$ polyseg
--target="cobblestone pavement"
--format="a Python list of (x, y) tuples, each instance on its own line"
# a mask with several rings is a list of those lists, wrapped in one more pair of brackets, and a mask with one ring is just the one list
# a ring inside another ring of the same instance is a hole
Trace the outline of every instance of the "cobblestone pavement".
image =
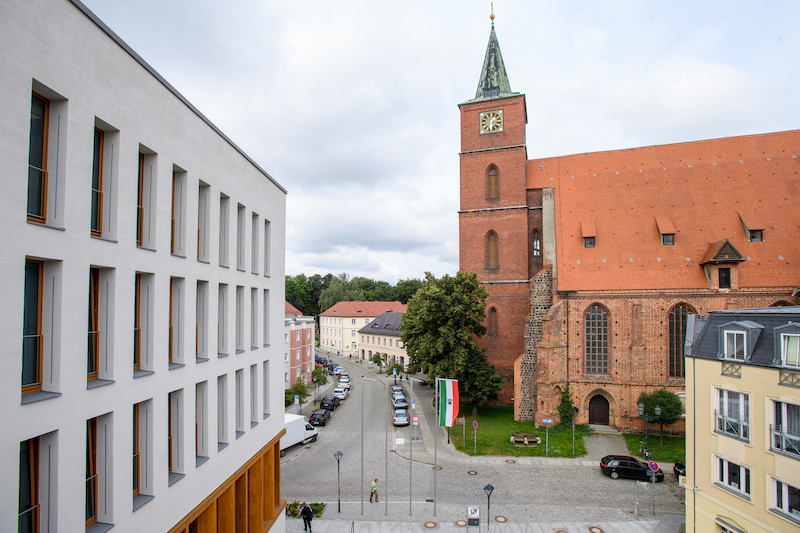
[[(351, 395), (334, 414), (328, 427), (321, 428), (317, 442), (292, 448), (281, 461), (283, 497), (290, 501), (326, 502), (323, 518), (315, 521), (315, 531), (380, 531), (421, 531), (425, 522), (436, 522), (439, 531), (467, 529), (456, 525), (456, 521), (465, 519), (467, 506), (478, 506), (485, 524), (488, 500), (482, 488), (489, 483), (495, 487), (491, 500), (492, 530), (497, 531), (590, 531), (589, 527), (598, 527), (607, 532), (652, 532), (663, 514), (684, 514), (684, 508), (670, 464), (661, 465), (669, 481), (655, 485), (655, 516), (651, 512), (653, 499), (652, 488), (640, 489), (639, 522), (634, 515), (637, 484), (634, 480), (612, 480), (601, 473), (593, 454), (603, 452), (598, 448), (587, 457), (573, 459), (553, 458), (469, 457), (447, 444), (446, 433), (441, 428), (436, 447), (431, 387), (413, 387), (420, 424), (411, 450), (411, 428), (386, 427), (385, 418), (388, 414), (386, 380), (369, 365), (356, 365), (337, 357), (347, 369), (353, 383)], [(369, 504), (369, 481), (378, 477), (381, 502)], [(344, 453), (340, 463), (341, 509), (338, 513), (337, 486), (337, 463), (332, 454), (338, 450)], [(287, 531), (298, 531), (302, 521), (287, 518)], [(310, 413), (312, 406), (303, 406), (303, 414)], [(378, 381), (361, 381), (361, 375)], [(409, 392), (408, 381), (402, 381), (404, 388)], [(364, 427), (362, 455), (362, 411)], [(505, 522), (495, 522), (499, 515)]]

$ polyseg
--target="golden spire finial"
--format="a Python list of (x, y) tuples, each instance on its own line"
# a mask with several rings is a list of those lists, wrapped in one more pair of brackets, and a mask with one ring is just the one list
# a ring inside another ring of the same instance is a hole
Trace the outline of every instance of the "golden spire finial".
[(493, 3), (494, 2), (490, 3), (491, 7), (491, 13), (490, 18), (492, 21), (492, 26), (495, 17), (493, 13)]

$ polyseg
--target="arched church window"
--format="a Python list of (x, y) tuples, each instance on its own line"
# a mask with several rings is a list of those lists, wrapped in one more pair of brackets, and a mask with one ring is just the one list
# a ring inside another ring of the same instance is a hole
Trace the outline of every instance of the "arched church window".
[(682, 303), (672, 308), (669, 314), (669, 329), (668, 333), (669, 341), (669, 367), (670, 377), (676, 377), (681, 378), (685, 377), (684, 350), (686, 327), (689, 314), (696, 314), (696, 311), (689, 305)]
[(496, 167), (492, 167), (489, 171), (488, 176), (488, 199), (499, 199), (499, 181), (498, 172)]
[(532, 242), (533, 256), (537, 257), (541, 257), (541, 244), (540, 233), (537, 231), (533, 231)]
[(486, 264), (487, 268), (498, 268), (499, 264), (498, 259), (498, 238), (496, 233), (492, 231), (488, 234), (487, 239), (487, 255)]
[(585, 346), (586, 374), (601, 375), (608, 375), (608, 315), (606, 309), (598, 304), (594, 304), (586, 311), (585, 318)]
[(489, 319), (488, 336), (496, 336), (498, 333), (497, 312), (496, 308), (492, 307), (489, 312)]

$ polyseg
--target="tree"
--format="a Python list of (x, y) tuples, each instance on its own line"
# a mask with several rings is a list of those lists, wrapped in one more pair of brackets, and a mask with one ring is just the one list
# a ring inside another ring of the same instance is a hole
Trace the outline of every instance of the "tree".
[(390, 300), (397, 300), (406, 305), (413, 296), (423, 285), (423, 283), (420, 279), (413, 278), (414, 279), (398, 280), (394, 293)]
[(566, 426), (571, 423), (575, 416), (575, 407), (569, 387), (569, 384), (566, 385), (560, 394), (560, 401), (557, 408), (560, 420), (559, 424)]
[(323, 368), (319, 366), (315, 366), (314, 370), (312, 372), (312, 382), (317, 386), (321, 386), (326, 385), (328, 381), (326, 372)]
[(493, 365), (489, 364), (483, 350), (478, 348), (477, 339), (487, 331), (484, 325), (486, 290), (480, 285), (474, 272), (458, 272), (454, 278), (448, 275), (438, 279), (426, 271), (424, 284), (409, 301), (406, 313), (401, 318), (402, 341), (410, 360), (410, 372), (420, 370), (433, 377), (458, 378), (460, 392), (471, 401), (473, 415), (477, 416), (477, 406), (496, 399), (503, 383), (501, 378), (495, 374)]
[[(644, 405), (644, 413), (654, 417), (652, 421), (660, 424), (660, 445), (663, 445), (663, 426), (673, 424), (680, 420), (684, 410), (683, 404), (680, 398), (674, 393), (663, 388), (655, 390), (651, 393), (641, 393), (636, 404), (640, 403)], [(660, 416), (656, 417), (654, 409), (657, 405), (661, 410)]]
[(354, 280), (350, 280), (348, 274), (342, 273), (333, 278), (329, 286), (321, 291), (319, 298), (319, 305), (321, 310), (324, 311), (330, 308), (337, 303), (344, 301), (364, 300), (364, 291), (358, 288), (357, 284)]

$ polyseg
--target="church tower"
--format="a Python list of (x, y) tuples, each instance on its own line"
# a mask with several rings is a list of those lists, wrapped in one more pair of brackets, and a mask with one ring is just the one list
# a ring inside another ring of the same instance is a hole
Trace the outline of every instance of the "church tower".
[(527, 122), (525, 95), (512, 92), (495, 31), (492, 14), (492, 27), (475, 97), (459, 105), (461, 121), (459, 242), (459, 266), (461, 271), (474, 271), (489, 294), (486, 303), (486, 319), (487, 335), (480, 339), (480, 344), (506, 384), (501, 392), (501, 401), (508, 403), (514, 395), (514, 363), (525, 351), (525, 320), (529, 312), (529, 279), (533, 275), (531, 257), (532, 250), (526, 177), (527, 157), (525, 130)]

